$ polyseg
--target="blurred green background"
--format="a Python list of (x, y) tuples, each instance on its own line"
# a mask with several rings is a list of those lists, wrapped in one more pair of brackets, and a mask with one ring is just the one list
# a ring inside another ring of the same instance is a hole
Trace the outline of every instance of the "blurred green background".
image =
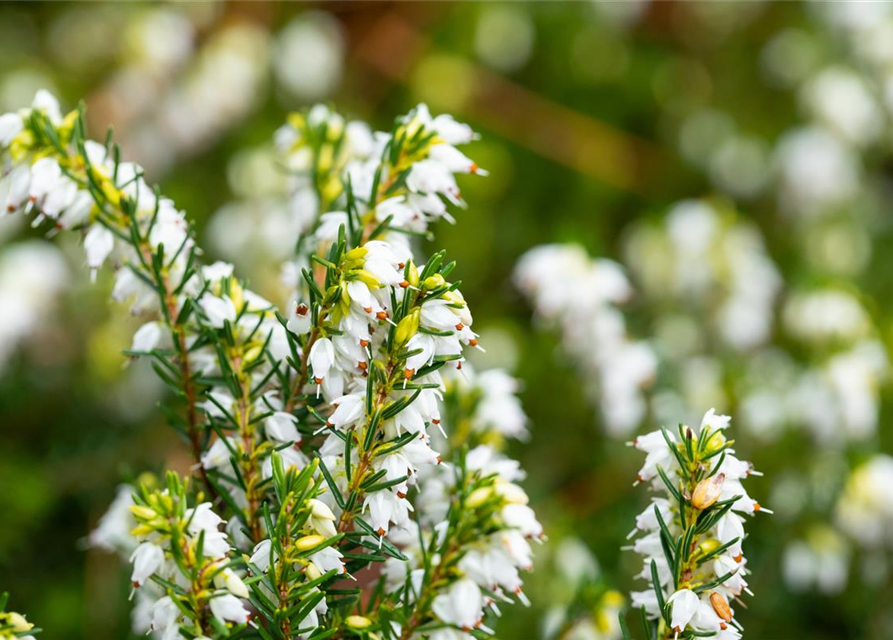
[[(111, 123), (127, 157), (140, 163), (197, 225), (209, 258), (231, 259), (259, 292), (275, 295), (278, 263), (263, 242), (269, 237), (262, 194), (278, 183), (261, 149), (289, 111), (323, 101), (380, 129), (420, 101), (472, 124), (483, 136), (468, 153), (492, 175), (460, 184), (470, 209), (437, 229), (437, 241), (459, 264), (457, 272), (488, 350), (478, 366), (506, 366), (521, 379), (533, 437), (510, 448), (529, 474), (526, 487), (550, 537), (541, 567), (527, 579), (532, 608), (513, 608), (496, 627), (502, 639), (538, 638), (548, 614), (567, 604), (574, 579), (546, 558), (557, 548), (580, 570), (578, 541), (597, 559), (599, 581), (626, 594), (634, 586), (639, 560), (620, 549), (648, 492), (631, 486), (642, 457), (606, 431), (557, 332), (532, 320), (532, 307), (512, 283), (512, 269), (523, 252), (545, 242), (572, 242), (624, 264), (639, 294), (624, 309), (631, 335), (654, 341), (660, 361), (644, 431), (661, 419), (693, 419), (711, 406), (733, 413), (739, 453), (767, 475), (749, 481), (749, 493), (777, 513), (752, 521), (746, 546), (755, 596), (739, 616), (750, 638), (893, 638), (893, 584), (888, 571), (893, 533), (892, 487), (870, 479), (845, 492), (851, 470), (891, 450), (886, 361), (871, 370), (827, 368), (859, 341), (879, 341), (885, 357), (893, 334), (891, 223), (891, 95), (893, 24), (887, 4), (764, 2), (401, 2), (259, 3), (3, 3), (0, 7), (0, 113), (27, 105), (37, 88), (50, 88), (70, 107), (85, 99), (94, 137)], [(135, 327), (122, 307), (107, 303), (112, 278), (106, 272), (91, 286), (74, 237), (59, 238), (54, 251), (22, 220), (1, 219), (0, 241), (0, 588), (52, 638), (128, 638), (127, 571), (117, 558), (86, 547), (85, 539), (121, 483), (147, 470), (185, 467), (176, 439), (154, 407), (161, 390), (150, 372), (122, 357)], [(738, 269), (739, 287), (762, 282), (744, 266), (692, 264), (715, 281), (706, 296), (674, 295), (649, 282), (647, 273), (661, 270), (659, 246), (641, 239), (665, 231), (673, 204), (688, 198), (707, 198), (724, 225), (753, 229), (780, 279), (766, 306), (768, 334), (757, 346), (734, 348), (716, 336), (711, 300), (729, 294), (729, 269)], [(742, 426), (738, 419), (747, 398), (751, 412), (806, 392), (790, 378), (810, 375), (832, 384), (837, 406), (813, 405), (819, 416), (792, 410)], [(840, 305), (797, 307), (798, 296), (842, 291), (861, 312), (855, 330)], [(840, 502), (862, 503), (882, 534), (868, 541), (858, 534), (863, 521), (842, 521)], [(64, 261), (53, 277), (21, 285), (22, 275)], [(697, 348), (676, 350), (680, 319)], [(866, 426), (851, 434), (842, 425), (858, 410)], [(602, 638), (597, 624), (570, 639)]]

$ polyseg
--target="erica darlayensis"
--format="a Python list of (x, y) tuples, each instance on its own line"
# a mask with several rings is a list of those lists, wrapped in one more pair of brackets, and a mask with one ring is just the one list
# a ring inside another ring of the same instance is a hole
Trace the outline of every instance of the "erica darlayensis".
[(631, 444), (647, 454), (645, 464), (639, 472), (637, 482), (648, 483), (655, 492), (650, 506), (639, 516), (631, 536), (639, 535), (631, 548), (643, 557), (644, 567), (639, 577), (649, 582), (648, 589), (631, 594), (633, 607), (642, 610), (650, 637), (661, 639), (707, 637), (728, 640), (741, 639), (742, 627), (735, 618), (734, 603), (748, 590), (746, 561), (742, 550), (745, 517), (764, 509), (745, 492), (742, 481), (754, 473), (752, 465), (735, 457), (732, 440), (727, 439), (725, 432), (731, 422), (728, 416), (716, 415), (712, 409), (704, 416), (699, 429), (680, 424), (676, 431), (661, 429), (637, 438)]
[(82, 108), (63, 116), (53, 96), (41, 91), (31, 108), (0, 116), (0, 201), (9, 213), (33, 213), (36, 224), (80, 232), (91, 271), (110, 261), (115, 269), (114, 298), (145, 319), (127, 355), (148, 359), (173, 394), (164, 411), (192, 454), (194, 477), (183, 479), (174, 474), (122, 488), (90, 542), (125, 553), (133, 563), (134, 629), (164, 638), (349, 638), (461, 640), (490, 633), (485, 618), (502, 604), (524, 599), (519, 571), (532, 567), (530, 543), (543, 533), (519, 485), (523, 472), (498, 450), (505, 438), (523, 436), (528, 428), (511, 378), (499, 372), (461, 373), (466, 348), (478, 346), (472, 316), (453, 276), (457, 266), (438, 251), (426, 259), (416, 257), (416, 239), (433, 237), (428, 225), (464, 205), (455, 174), (483, 172), (456, 147), (476, 138), (471, 128), (446, 115), (432, 116), (423, 104), (396, 121), (390, 131), (376, 133), (321, 106), (291, 117), (275, 138), (281, 165), (293, 181), (289, 207), (297, 218), (296, 254), (284, 270), (295, 300), (284, 312), (248, 288), (229, 263), (203, 265), (191, 225), (174, 203), (146, 184), (141, 167), (123, 161), (110, 136), (103, 144), (86, 138)]

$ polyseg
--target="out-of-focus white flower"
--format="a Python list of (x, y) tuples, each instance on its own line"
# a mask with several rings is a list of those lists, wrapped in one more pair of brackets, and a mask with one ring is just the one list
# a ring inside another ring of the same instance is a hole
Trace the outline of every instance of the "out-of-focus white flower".
[(813, 291), (802, 291), (791, 294), (785, 302), (783, 317), (786, 330), (799, 339), (815, 343), (838, 341), (850, 342), (865, 337), (871, 329), (871, 320), (859, 300), (847, 291), (833, 289), (821, 289)]
[(778, 181), (779, 203), (783, 210), (808, 217), (828, 213), (845, 204), (856, 195), (860, 184), (860, 170), (857, 159), (847, 147), (832, 135), (819, 128), (812, 127), (798, 129), (784, 135), (776, 148), (775, 165)]
[(115, 498), (104, 515), (100, 518), (97, 528), (91, 532), (88, 539), (91, 546), (95, 546), (108, 551), (117, 551), (123, 554), (130, 554), (133, 550), (136, 543), (131, 531), (136, 525), (130, 510), (133, 503), (133, 487), (125, 484), (118, 487)]
[(836, 520), (841, 529), (859, 544), (869, 549), (893, 545), (893, 498), (889, 489), (893, 484), (893, 458), (885, 454), (875, 454), (872, 458), (855, 469), (849, 477), (836, 506)]
[(52, 245), (43, 241), (33, 240), (12, 245), (0, 253), (0, 307), (3, 311), (0, 315), (0, 373), (7, 359), (25, 338), (44, 327), (58, 301), (59, 296), (69, 281), (69, 271), (61, 252)]
[(831, 596), (841, 593), (846, 587), (849, 578), (850, 564), (850, 551), (845, 541), (830, 527), (822, 525), (810, 529), (806, 539), (791, 542), (786, 546), (782, 559), (782, 572), (786, 585), (795, 592), (802, 592), (814, 589), (823, 594)]
[(830, 128), (851, 144), (862, 146), (875, 142), (881, 134), (883, 123), (883, 116), (874, 96), (861, 77), (853, 71), (842, 67), (831, 67), (822, 71), (804, 87), (802, 97), (807, 107), (818, 120)]
[(570, 245), (544, 245), (527, 252), (517, 264), (514, 276), (517, 286), (533, 300), (538, 315), (561, 326), (565, 351), (573, 356), (589, 385), (588, 390), (601, 409), (609, 432), (617, 434), (627, 433), (638, 425), (647, 409), (642, 390), (653, 381), (657, 364), (653, 350), (646, 342), (635, 342), (627, 335), (624, 317), (616, 305), (631, 297), (632, 289), (620, 265), (610, 260), (589, 258), (581, 247)]
[(523, 67), (531, 56), (535, 38), (535, 26), (526, 8), (522, 5), (494, 5), (485, 8), (482, 12), (475, 30), (475, 53), (487, 64), (503, 72), (511, 72)]
[(317, 100), (328, 96), (338, 85), (341, 79), (344, 53), (344, 44), (339, 24), (327, 13), (312, 11), (304, 13), (284, 27), (278, 34), (273, 56), (273, 68), (277, 79), (289, 93), (306, 100)]

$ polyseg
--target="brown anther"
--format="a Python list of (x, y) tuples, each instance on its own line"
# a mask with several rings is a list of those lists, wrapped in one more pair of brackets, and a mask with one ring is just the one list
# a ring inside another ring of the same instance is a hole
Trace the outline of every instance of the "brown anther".
[(369, 346), (370, 342), (369, 340), (361, 339), (360, 342), (360, 346), (364, 348)]
[(330, 429), (332, 429), (334, 426), (334, 424), (328, 421), (326, 423), (326, 427)]
[(367, 370), (368, 366), (369, 365), (365, 362), (362, 361), (357, 363), (357, 367), (362, 370), (365, 371)]
[(442, 463), (441, 457), (439, 454), (436, 459), (436, 464), (439, 465)]
[(470, 172), (474, 174), (478, 172), (479, 168), (477, 164), (473, 162), (470, 166), (469, 168)]
[(761, 507), (758, 502), (754, 502), (754, 507), (753, 505), (754, 512), (759, 512), (761, 509)]
[(380, 535), (378, 536), (384, 536), (386, 532), (385, 531), (383, 528), (379, 528), (376, 532)]
[(403, 262), (399, 262), (398, 264), (398, 268), (403, 269), (405, 267), (405, 263)]
[(404, 372), (404, 378), (409, 379), (414, 375), (415, 371), (414, 369), (410, 369), (406, 368)]
[(470, 340), (469, 341), (469, 345), (473, 347), (477, 346), (478, 342), (476, 339), (472, 339)]
[(139, 582), (135, 581), (133, 581), (132, 584), (133, 588), (138, 588), (141, 586)]
[(304, 304), (300, 304), (296, 307), (295, 314), (298, 316), (303, 316), (307, 314), (309, 310), (308, 306)]
[(37, 197), (32, 195), (32, 196), (29, 197), (30, 202), (35, 203), (36, 203), (37, 199)]
[(401, 499), (405, 499), (406, 498), (406, 494), (404, 492), (400, 492), (398, 491), (396, 495), (397, 495), (397, 497)]
[(455, 329), (458, 331), (462, 331), (462, 330), (464, 327), (464, 325), (460, 322), (455, 325)]
[(364, 307), (363, 310), (367, 313), (371, 313), (373, 309), (372, 307)]
[(17, 208), (13, 205), (11, 204), (7, 206), (7, 211), (10, 213), (14, 213), (16, 209)]
[(404, 289), (409, 287), (409, 282), (405, 280), (401, 282), (400, 281), (399, 285), (401, 288), (405, 288)]
[(386, 320), (388, 317), (386, 312), (384, 311), (380, 311), (376, 313), (376, 318), (380, 319), (381, 320)]
[(322, 378), (319, 378), (317, 377), (313, 379), (315, 380), (315, 381), (318, 385), (322, 383)]
[(461, 370), (462, 368), (462, 363), (460, 362), (458, 362), (456, 368), (457, 370)]
[(740, 563), (741, 562), (743, 558), (743, 554), (741, 554), (739, 553), (738, 555), (733, 557), (733, 558), (736, 563)]
[(441, 420), (438, 418), (433, 418), (431, 422), (436, 425), (441, 423)]

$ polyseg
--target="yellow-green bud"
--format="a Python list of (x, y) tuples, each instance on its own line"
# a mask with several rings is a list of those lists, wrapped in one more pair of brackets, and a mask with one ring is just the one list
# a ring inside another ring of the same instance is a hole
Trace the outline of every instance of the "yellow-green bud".
[(402, 319), (398, 324), (395, 333), (395, 339), (397, 344), (402, 345), (408, 342), (418, 331), (420, 319), (420, 309), (416, 308), (409, 314)]
[(356, 629), (361, 629), (368, 628), (373, 623), (370, 619), (363, 616), (355, 615), (351, 615), (344, 620), (348, 627)]
[(362, 260), (366, 256), (368, 252), (368, 248), (361, 246), (362, 247), (357, 247), (345, 253), (343, 257), (344, 261), (353, 261)]
[(710, 436), (705, 446), (706, 452), (708, 454), (713, 453), (722, 447), (726, 443), (726, 439), (721, 430), (718, 430)]
[(306, 566), (305, 573), (307, 578), (311, 580), (315, 580), (323, 575), (316, 566), (314, 563), (310, 563)]
[(431, 290), (436, 289), (446, 284), (446, 282), (443, 277), (443, 276), (438, 273), (426, 278), (422, 284), (424, 289)]
[(143, 506), (139, 505), (132, 505), (129, 507), (131, 512), (135, 517), (147, 520), (153, 519), (156, 515), (156, 511), (148, 507)]
[(354, 273), (358, 279), (364, 283), (371, 289), (379, 288), (381, 285), (380, 281), (370, 272), (364, 269), (355, 270)]
[(710, 538), (703, 541), (698, 545), (698, 548), (701, 553), (705, 555), (711, 553), (721, 546), (722, 543), (718, 540), (714, 538)]
[(315, 548), (324, 542), (325, 538), (320, 535), (309, 535), (298, 539), (295, 543), (295, 546), (298, 551), (306, 551)]
[(408, 262), (408, 281), (410, 286), (414, 287), (418, 287), (419, 283), (419, 273), (417, 268), (413, 261)]
[(260, 344), (256, 344), (245, 351), (243, 355), (243, 359), (245, 363), (250, 363), (257, 359), (263, 353), (263, 349), (264, 345)]
[(469, 495), (465, 502), (465, 506), (471, 509), (477, 508), (483, 505), (486, 501), (490, 499), (493, 493), (491, 486), (477, 488)]
[(302, 130), (306, 123), (304, 116), (300, 113), (295, 112), (289, 114), (286, 119), (288, 123), (292, 127), (297, 130)]
[(21, 614), (14, 612), (9, 612), (7, 615), (7, 624), (12, 625), (12, 632), (26, 632), (33, 628), (34, 625), (28, 622)]

